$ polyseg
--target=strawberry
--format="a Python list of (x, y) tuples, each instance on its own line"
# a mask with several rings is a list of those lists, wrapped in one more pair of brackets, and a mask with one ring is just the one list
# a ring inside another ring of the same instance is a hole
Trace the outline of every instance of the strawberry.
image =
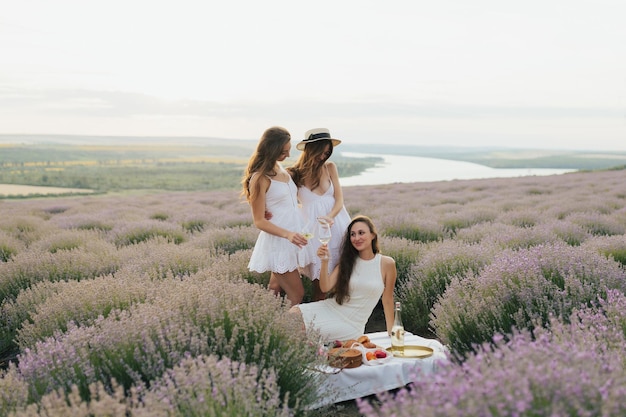
[(376, 357), (376, 358), (383, 359), (381, 358), (386, 358), (387, 356), (386, 352), (382, 350), (376, 350), (374, 353)]

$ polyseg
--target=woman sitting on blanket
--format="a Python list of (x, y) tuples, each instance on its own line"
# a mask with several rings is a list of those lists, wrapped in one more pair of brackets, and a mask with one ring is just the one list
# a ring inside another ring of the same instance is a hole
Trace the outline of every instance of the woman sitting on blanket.
[(381, 297), (385, 316), (387, 330), (390, 335), (394, 317), (394, 292), (397, 273), (394, 259), (379, 253), (377, 232), (370, 218), (361, 215), (352, 219), (346, 231), (342, 245), (339, 263), (329, 275), (327, 271), (328, 255), (328, 247), (322, 244), (316, 254), (322, 261), (320, 280), (320, 290), (329, 293), (329, 297), (323, 300), (293, 306), (290, 311), (301, 316), (305, 330), (316, 329), (321, 335), (323, 342), (356, 339), (363, 334), (368, 320)]

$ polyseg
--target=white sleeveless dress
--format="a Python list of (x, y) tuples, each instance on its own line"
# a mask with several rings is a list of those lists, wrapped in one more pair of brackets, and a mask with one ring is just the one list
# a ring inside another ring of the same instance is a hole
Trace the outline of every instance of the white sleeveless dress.
[[(264, 231), (260, 231), (248, 265), (249, 271), (262, 272), (270, 271), (282, 274), (306, 266), (310, 261), (308, 253), (299, 248), (287, 239), (270, 234)], [(269, 221), (290, 231), (301, 232), (304, 225), (302, 212), (298, 205), (297, 194), (297, 187), (290, 176), (289, 182), (276, 181), (270, 178), (271, 183), (266, 195), (266, 209), (273, 214)]]
[(324, 343), (333, 341), (355, 339), (364, 334), (367, 322), (384, 291), (381, 262), (382, 258), (380, 252), (371, 260), (357, 259), (350, 282), (350, 298), (340, 306), (333, 297), (321, 301), (299, 304), (298, 307), (302, 313), (305, 326), (307, 330), (314, 328), (318, 330)]
[[(305, 221), (317, 224), (316, 219), (320, 216), (325, 216), (331, 211), (335, 203), (333, 182), (330, 182), (330, 186), (324, 194), (320, 195), (313, 192), (308, 188), (304, 186), (299, 187), (298, 191), (298, 195), (302, 205)], [(338, 263), (342, 242), (351, 219), (345, 207), (335, 216), (333, 225), (331, 228), (331, 240), (328, 245), (330, 256), (328, 264), (329, 274)], [(321, 244), (316, 235), (307, 245), (304, 249), (308, 254), (307, 256), (312, 262), (300, 271), (312, 280), (319, 279), (321, 266), (321, 261), (317, 255), (317, 250)]]

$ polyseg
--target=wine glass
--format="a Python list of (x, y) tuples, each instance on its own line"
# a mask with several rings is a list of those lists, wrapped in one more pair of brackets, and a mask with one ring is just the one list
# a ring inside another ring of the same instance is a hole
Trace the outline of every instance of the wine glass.
[[(321, 218), (318, 218), (318, 238), (322, 245), (327, 245), (332, 237), (331, 230), (331, 225), (325, 220)], [(326, 256), (321, 259), (330, 259)]]
[(314, 233), (313, 228), (310, 222), (308, 221), (307, 221), (304, 226), (301, 232), (301, 233), (306, 240), (307, 238), (307, 241), (314, 237)]

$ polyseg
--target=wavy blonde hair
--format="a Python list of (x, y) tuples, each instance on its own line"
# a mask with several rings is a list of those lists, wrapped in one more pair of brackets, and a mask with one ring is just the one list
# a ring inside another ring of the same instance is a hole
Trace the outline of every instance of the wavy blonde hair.
[(291, 140), (291, 135), (284, 127), (275, 126), (265, 130), (259, 141), (256, 149), (250, 158), (242, 180), (242, 190), (241, 194), (245, 197), (247, 201), (251, 201), (259, 191), (258, 186), (253, 190), (250, 189), (250, 181), (252, 176), (257, 173), (260, 175), (272, 176), (276, 175), (274, 168), (276, 163), (283, 151), (283, 146)]

